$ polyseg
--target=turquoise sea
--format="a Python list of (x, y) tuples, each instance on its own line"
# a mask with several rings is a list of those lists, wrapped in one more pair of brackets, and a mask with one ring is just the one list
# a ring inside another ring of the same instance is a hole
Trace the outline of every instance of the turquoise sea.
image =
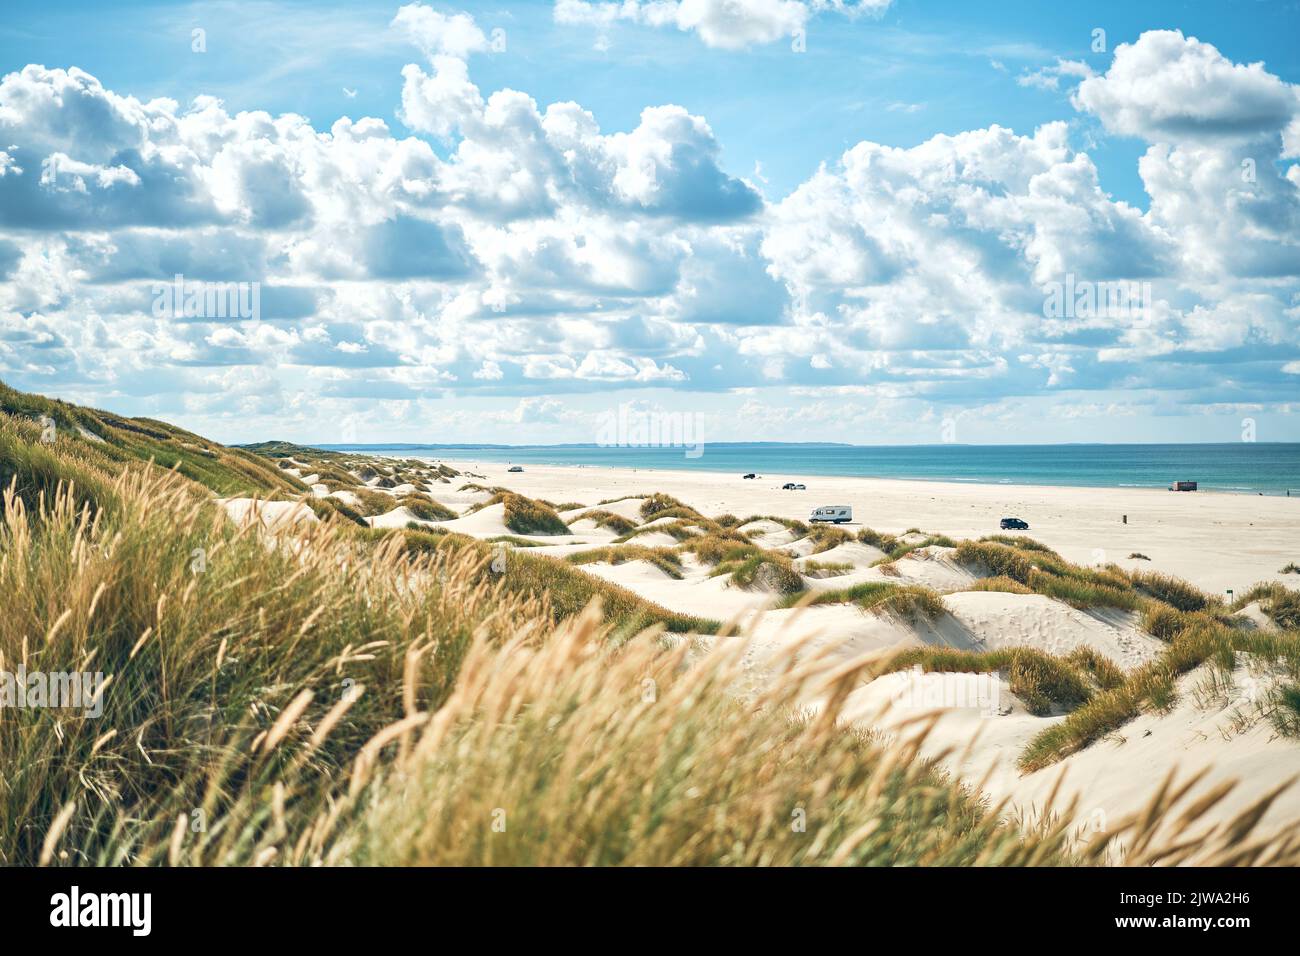
[(605, 447), (593, 445), (506, 446), (496, 445), (330, 445), (331, 449), (403, 457), (472, 459), (517, 464), (578, 465), (746, 473), (791, 480), (812, 476), (853, 476), (1005, 484), (1154, 488), (1168, 487), (1173, 480), (1196, 480), (1202, 490), (1256, 494), (1300, 496), (1300, 443), (1241, 442), (1224, 444), (1140, 444), (859, 446), (840, 444), (734, 443), (706, 444), (696, 458), (680, 447)]

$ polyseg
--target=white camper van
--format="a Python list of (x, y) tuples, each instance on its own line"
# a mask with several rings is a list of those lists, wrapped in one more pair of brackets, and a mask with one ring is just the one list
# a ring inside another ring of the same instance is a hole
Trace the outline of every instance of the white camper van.
[(816, 508), (809, 514), (809, 523), (821, 522), (846, 523), (852, 521), (852, 507), (848, 505), (829, 505)]

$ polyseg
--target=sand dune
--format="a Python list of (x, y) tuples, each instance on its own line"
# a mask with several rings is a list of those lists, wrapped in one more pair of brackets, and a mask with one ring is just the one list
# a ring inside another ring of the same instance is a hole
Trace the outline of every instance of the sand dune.
[(643, 519), (640, 510), (644, 502), (642, 498), (634, 497), (610, 501), (604, 504), (596, 505), (589, 509), (583, 510), (603, 510), (620, 516), (632, 521), (640, 523)]
[[(807, 554), (807, 560), (830, 564), (835, 563), (848, 563), (860, 568), (866, 568), (885, 557), (884, 552), (874, 546), (858, 542), (847, 542), (816, 554)], [(779, 550), (789, 551), (793, 546), (787, 546)], [(807, 562), (796, 562), (796, 566)]]
[[(807, 492), (782, 491), (779, 479), (742, 480), (739, 475), (686, 471), (530, 465), (524, 474), (509, 474), (502, 463), (457, 460), (448, 464), (482, 475), (482, 484), (507, 486), (529, 496), (555, 501), (583, 501), (639, 522), (640, 497), (597, 506), (603, 499), (660, 492), (674, 496), (706, 514), (773, 515), (806, 521), (810, 509), (825, 503), (848, 503), (854, 507), (855, 522), (842, 527), (855, 532), (863, 526), (898, 535), (915, 526), (961, 539), (998, 533), (998, 519), (1010, 515), (1024, 518), (1032, 525), (1028, 535), (1057, 550), (1066, 559), (1087, 565), (1112, 560), (1124, 567), (1169, 572), (1215, 594), (1232, 587), (1239, 593), (1258, 581), (1288, 581), (1277, 572), (1286, 560), (1300, 560), (1294, 543), (1300, 540), (1300, 499), (1211, 493), (1179, 494), (1156, 489), (1089, 488), (977, 484), (839, 477), (790, 476), (808, 483)], [(1136, 551), (1151, 557), (1151, 562), (1127, 558)]]
[(595, 563), (581, 566), (586, 572), (624, 587), (651, 601), (678, 612), (728, 621), (771, 605), (774, 599), (771, 594), (752, 592), (730, 586), (726, 578), (709, 576), (707, 569), (682, 562), (686, 572), (681, 580), (671, 578), (655, 567), (653, 575), (643, 569), (649, 563), (642, 561), (630, 561), (617, 565)]
[(320, 519), (304, 504), (297, 501), (266, 501), (249, 498), (231, 498), (218, 501), (229, 516), (238, 523), (243, 524), (258, 521), (269, 529), (291, 526), (301, 523), (317, 523)]
[[(995, 707), (934, 707), (926, 698), (936, 683), (959, 675), (920, 675), (910, 672), (887, 674), (853, 693), (847, 716), (905, 737), (915, 733), (914, 720), (927, 713), (940, 715), (922, 750), (942, 758), (945, 765), (964, 779), (983, 781), (983, 792), (994, 801), (1009, 800), (1008, 814), (1029, 824), (1038, 819), (1054, 787), (1062, 781), (1055, 805), (1058, 809), (1077, 799), (1077, 817), (1089, 828), (1105, 830), (1144, 807), (1155, 787), (1174, 769), (1181, 781), (1206, 768), (1210, 771), (1192, 794), (1206, 794), (1217, 784), (1236, 779), (1240, 785), (1208, 813), (1207, 822), (1226, 822), (1267, 792), (1293, 778), (1300, 769), (1300, 749), (1293, 741), (1280, 741), (1251, 700), (1267, 690), (1244, 665), (1234, 673), (1235, 687), (1216, 698), (1197, 691), (1205, 685), (1210, 667), (1203, 665), (1179, 679), (1176, 703), (1168, 712), (1144, 713), (1107, 738), (1044, 769), (1024, 775), (1015, 764), (1020, 753), (1037, 733), (1063, 718), (1034, 716), (1016, 701), (1004, 680), (997, 682)], [(1300, 804), (1294, 796), (1277, 802), (1264, 819), (1265, 830), (1294, 824), (1300, 816)]]
[(1092, 648), (1122, 667), (1132, 668), (1155, 658), (1166, 647), (1164, 643), (1138, 629), (1136, 613), (1112, 610), (1108, 613), (1081, 611), (1042, 595), (976, 591), (948, 594), (944, 598), (952, 624), (967, 636), (971, 645), (982, 650), (994, 650), (1017, 646), (1028, 646), (1057, 655), (1064, 655), (1082, 646)]
[[(1300, 501), (1219, 495), (1192, 496), (1128, 490), (994, 487), (843, 479), (810, 479), (810, 493), (793, 496), (763, 483), (690, 473), (531, 466), (525, 475), (507, 475), (502, 465), (471, 463), (487, 480), (545, 500), (615, 500), (591, 507), (621, 515), (644, 529), (630, 545), (676, 549), (681, 543), (661, 529), (677, 518), (641, 519), (642, 498), (618, 496), (664, 492), (709, 515), (769, 514), (804, 520), (811, 503), (853, 502), (858, 521), (841, 528), (853, 535), (865, 525), (892, 535), (918, 524), (958, 540), (998, 533), (997, 518), (1008, 513), (1031, 520), (1031, 536), (1080, 564), (1115, 563), (1178, 574), (1211, 591), (1273, 579), (1300, 535)], [(846, 592), (843, 602), (782, 608), (779, 594), (741, 588), (688, 552), (678, 552), (683, 572), (679, 580), (645, 559), (577, 565), (584, 571), (677, 612), (738, 623), (745, 636), (692, 638), (705, 647), (717, 641), (745, 641), (754, 687), (762, 683), (765, 664), (774, 652), (798, 643), (805, 659), (824, 654), (826, 665), (896, 650), (931, 647), (987, 652), (1025, 646), (1058, 657), (1086, 647), (1128, 672), (1158, 657), (1167, 645), (1142, 630), (1137, 613), (1113, 608), (1081, 610), (1042, 594), (971, 590), (985, 571), (960, 564), (952, 547), (925, 545), (889, 563), (882, 549), (853, 539), (814, 554), (819, 543), (768, 517), (740, 525), (753, 545), (789, 555), (810, 593)], [(1241, 666), (1236, 688), (1206, 696), (1207, 665), (1180, 678), (1173, 708), (1149, 712), (1049, 768), (1022, 775), (1016, 762), (1033, 737), (1064, 718), (1034, 715), (1010, 690), (1006, 675), (891, 673), (854, 690), (849, 716), (884, 733), (904, 733), (908, 721), (936, 709), (923, 692), (927, 682), (982, 681), (991, 698), (978, 707), (945, 706), (924, 749), (972, 784), (988, 775), (984, 791), (993, 799), (1007, 798), (1012, 817), (1034, 819), (1061, 771), (1067, 773), (1063, 796), (1079, 796), (1081, 816), (1102, 826), (1139, 807), (1168, 769), (1213, 766), (1213, 779), (1242, 778), (1244, 787), (1211, 814), (1222, 820), (1300, 770), (1300, 743), (1277, 737), (1255, 703), (1268, 681)], [(932, 620), (854, 604), (847, 589), (872, 583), (921, 586), (941, 595), (943, 610)], [(576, 517), (589, 508), (564, 512), (574, 536), (544, 539), (528, 553), (563, 556), (610, 544), (617, 533)], [(508, 535), (501, 505), (493, 505), (440, 526), (480, 538)], [(1299, 795), (1274, 807), (1267, 822), (1300, 821)], [(1273, 626), (1256, 604), (1237, 612), (1245, 627)], [(449, 505), (487, 499), (482, 493), (438, 494)], [(396, 526), (405, 508), (374, 519), (378, 526)], [(904, 544), (922, 543), (927, 535), (912, 532), (897, 539)], [(1153, 561), (1124, 558), (1139, 549)], [(821, 576), (814, 565), (840, 565)]]

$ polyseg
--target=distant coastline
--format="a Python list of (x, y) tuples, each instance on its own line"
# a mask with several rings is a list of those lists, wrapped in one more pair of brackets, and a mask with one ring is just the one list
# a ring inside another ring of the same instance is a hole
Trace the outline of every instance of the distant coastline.
[(400, 457), (441, 458), (472, 458), (521, 465), (559, 465), (760, 474), (793, 480), (811, 476), (904, 479), (960, 483), (1166, 489), (1174, 480), (1195, 480), (1203, 491), (1300, 497), (1300, 443), (989, 445), (934, 445), (872, 446), (826, 443), (764, 443), (706, 443), (703, 454), (692, 459), (679, 447), (603, 447), (593, 444), (571, 444), (516, 446), (485, 443), (424, 445), (411, 443), (322, 445), (324, 449)]

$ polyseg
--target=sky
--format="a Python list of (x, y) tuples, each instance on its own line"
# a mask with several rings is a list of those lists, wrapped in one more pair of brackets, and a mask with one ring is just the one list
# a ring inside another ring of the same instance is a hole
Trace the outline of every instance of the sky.
[(929, 0), (688, 0), (437, 3), (0, 3), (0, 379), (15, 387), (129, 414), (164, 418), (221, 441), (545, 443), (595, 441), (611, 412), (694, 417), (708, 441), (829, 440), (862, 443), (1300, 440), (1300, 2), (976, 3)]

